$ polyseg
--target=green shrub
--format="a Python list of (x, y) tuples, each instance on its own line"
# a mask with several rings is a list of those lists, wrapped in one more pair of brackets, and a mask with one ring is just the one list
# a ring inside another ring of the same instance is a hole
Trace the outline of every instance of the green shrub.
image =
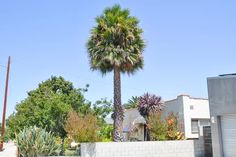
[(43, 156), (58, 155), (60, 151), (59, 149), (60, 147), (61, 146), (56, 143), (56, 140), (50, 132), (46, 132), (44, 129), (38, 128), (35, 125), (34, 127), (24, 128), (20, 133), (16, 135), (16, 143), (18, 147), (19, 151), (19, 154), (24, 157), (34, 157)]
[(105, 123), (103, 123), (100, 128), (98, 136), (99, 136), (99, 141), (105, 142), (109, 142), (112, 141), (112, 136), (113, 126)]
[(167, 129), (167, 136), (168, 140), (183, 140), (184, 138), (184, 133), (179, 130), (181, 130), (179, 122), (178, 114), (174, 114), (173, 112), (170, 112), (167, 117), (166, 119)]
[(148, 124), (147, 122), (148, 129), (150, 133), (151, 140), (157, 141), (168, 140), (183, 140), (184, 138), (184, 134), (185, 133), (181, 132), (180, 124), (179, 126), (178, 114), (174, 114), (173, 112), (169, 113), (167, 117), (163, 118), (161, 112), (156, 112), (158, 113), (151, 113), (148, 118)]
[(66, 148), (65, 153), (64, 155), (67, 156), (78, 156), (79, 155), (77, 150), (72, 150), (67, 149)]
[(150, 136), (151, 140), (158, 141), (168, 140), (167, 139), (167, 125), (163, 119), (161, 118), (162, 114), (161, 112), (156, 112), (158, 113), (151, 113), (148, 118), (148, 124), (147, 122), (148, 129), (150, 133)]
[(77, 142), (94, 142), (99, 141), (98, 133), (99, 129), (97, 117), (91, 114), (87, 114), (83, 116), (79, 115), (74, 111), (73, 111), (69, 113), (64, 128), (66, 131), (68, 135), (68, 137), (70, 137)]

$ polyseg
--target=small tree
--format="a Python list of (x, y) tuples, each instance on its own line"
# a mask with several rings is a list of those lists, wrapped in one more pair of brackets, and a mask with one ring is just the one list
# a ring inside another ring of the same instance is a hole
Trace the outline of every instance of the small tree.
[(65, 126), (64, 128), (68, 135), (70, 137), (76, 141), (77, 142), (93, 142), (98, 141), (98, 133), (99, 129), (98, 124), (97, 117), (91, 114), (88, 114), (84, 116), (79, 115), (74, 111), (73, 111), (68, 114), (68, 117), (66, 121)]
[(162, 113), (160, 112), (156, 113), (152, 113), (149, 115), (147, 123), (148, 123), (147, 126), (150, 133), (150, 136), (151, 140), (158, 141), (167, 140), (167, 123), (166, 125), (165, 120), (162, 119)]
[[(139, 97), (138, 104), (138, 109), (140, 114), (145, 118), (146, 122), (147, 123), (148, 123), (148, 119), (149, 115), (153, 113), (157, 113), (162, 111), (164, 106), (160, 96), (153, 95), (148, 93), (144, 94), (144, 95)], [(148, 127), (146, 125), (145, 128), (145, 140), (150, 140)]]

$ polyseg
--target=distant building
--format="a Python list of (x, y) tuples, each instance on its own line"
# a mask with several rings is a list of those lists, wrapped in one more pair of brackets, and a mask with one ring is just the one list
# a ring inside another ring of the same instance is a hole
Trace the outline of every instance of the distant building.
[[(145, 119), (141, 116), (137, 108), (133, 108), (125, 110), (124, 116), (123, 127), (123, 131), (125, 139), (125, 140), (134, 141), (144, 141), (144, 137), (145, 131), (144, 126), (146, 123)], [(132, 132), (132, 134), (129, 133)]]
[(179, 118), (179, 122), (181, 126), (182, 131), (184, 132), (186, 140), (187, 139), (194, 139), (199, 138), (199, 135), (203, 136), (203, 126), (208, 126), (210, 125), (210, 121), (209, 104), (207, 99), (203, 98), (195, 98), (191, 97), (188, 95), (178, 95), (176, 99), (165, 101), (165, 107), (163, 113), (164, 116), (167, 116), (170, 112), (177, 113), (178, 113)]
[[(163, 113), (164, 116), (167, 116), (170, 112), (177, 113), (178, 113), (180, 125), (185, 135), (185, 138), (190, 139), (194, 139), (199, 138), (199, 134), (200, 135), (202, 136), (203, 132), (203, 126), (209, 126), (210, 124), (209, 104), (207, 99), (199, 98), (193, 98), (187, 95), (181, 95), (176, 98), (177, 99), (170, 100), (165, 102), (165, 107)], [(140, 115), (136, 107), (125, 111), (124, 115), (123, 130), (126, 140), (128, 140), (143, 141), (145, 132), (144, 126), (146, 123), (145, 119)], [(132, 132), (132, 134), (129, 133)]]

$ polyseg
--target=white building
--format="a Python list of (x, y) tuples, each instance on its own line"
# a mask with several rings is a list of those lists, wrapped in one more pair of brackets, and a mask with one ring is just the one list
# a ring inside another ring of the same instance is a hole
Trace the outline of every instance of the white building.
[[(170, 112), (177, 113), (178, 113), (179, 118), (179, 122), (181, 129), (184, 133), (186, 139), (192, 139), (199, 138), (199, 134), (200, 135), (202, 136), (203, 132), (203, 126), (208, 126), (210, 125), (210, 121), (209, 104), (207, 99), (201, 98), (193, 98), (188, 95), (179, 95), (176, 99), (165, 101), (165, 107), (163, 113), (163, 117), (166, 117)], [(127, 140), (134, 140), (143, 141), (144, 139), (145, 130), (144, 127), (145, 123), (145, 119), (140, 115), (136, 107), (125, 111), (124, 115), (123, 130), (125, 136)], [(132, 134), (128, 133), (132, 130)]]
[(209, 104), (208, 100), (203, 98), (195, 98), (191, 97), (188, 95), (178, 95), (176, 99), (170, 100), (165, 102), (165, 107), (163, 113), (163, 115), (167, 116), (170, 112), (178, 113), (179, 117), (179, 121), (181, 125), (183, 131), (185, 135), (185, 138), (190, 139), (200, 138), (199, 137), (200, 134), (202, 137), (203, 131), (203, 126), (208, 126), (210, 125), (210, 121)]

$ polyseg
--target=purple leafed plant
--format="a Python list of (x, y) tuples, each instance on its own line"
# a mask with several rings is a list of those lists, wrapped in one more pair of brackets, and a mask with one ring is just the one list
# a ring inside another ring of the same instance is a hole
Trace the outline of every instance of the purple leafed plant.
[(144, 95), (139, 97), (138, 104), (138, 109), (141, 115), (146, 119), (150, 114), (151, 113), (157, 112), (161, 112), (162, 111), (164, 107), (164, 102), (163, 104), (162, 100), (160, 96), (157, 96), (153, 94), (145, 93)]

